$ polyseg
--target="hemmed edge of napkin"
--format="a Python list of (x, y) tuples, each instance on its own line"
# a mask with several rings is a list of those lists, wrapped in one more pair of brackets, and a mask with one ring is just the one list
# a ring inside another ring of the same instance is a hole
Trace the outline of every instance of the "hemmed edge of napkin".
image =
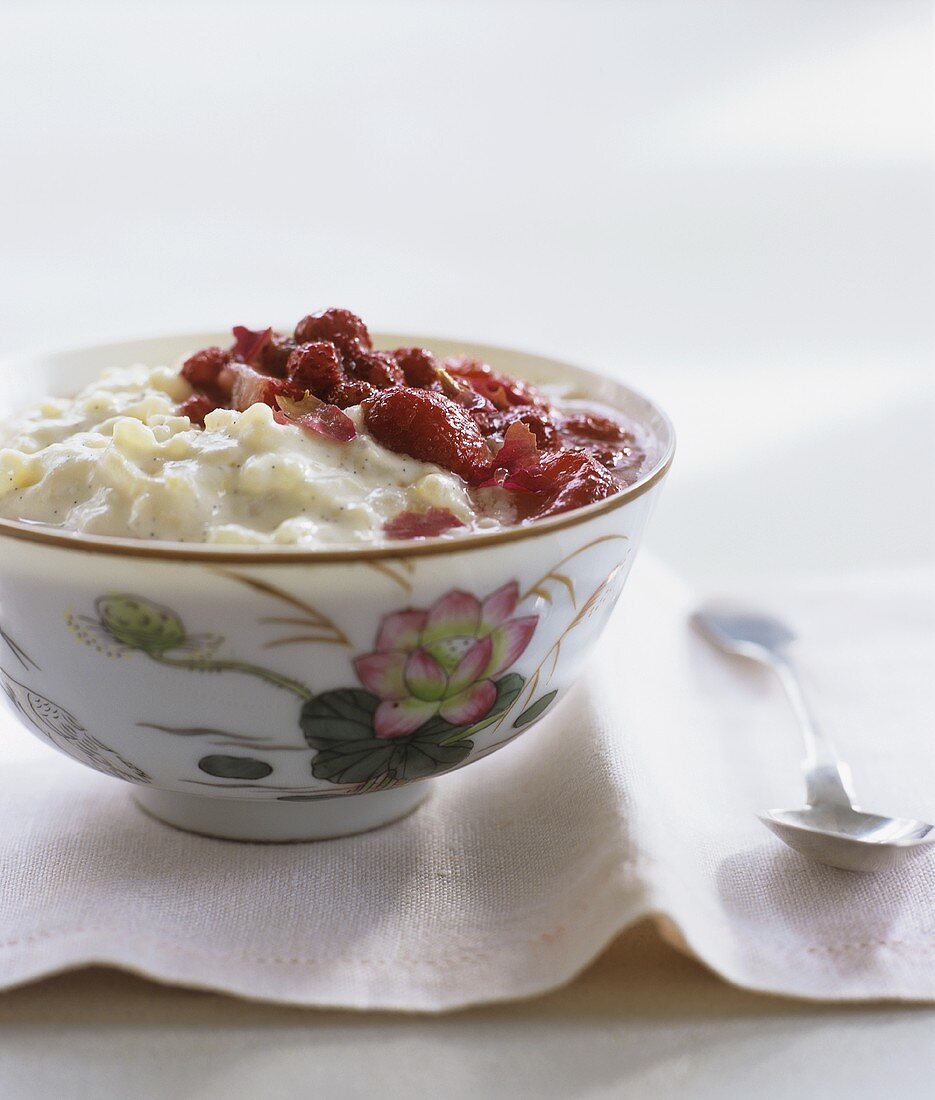
[[(238, 956), (236, 969), (230, 969), (231, 957), (208, 958), (202, 944), (185, 945), (176, 940), (122, 932), (108, 927), (65, 929), (31, 935), (14, 944), (0, 945), (0, 990), (12, 989), (62, 973), (98, 966), (112, 967), (162, 984), (233, 996), (244, 1000), (310, 1008), (438, 1014), (463, 1010), (481, 1005), (525, 1000), (541, 996), (569, 984), (601, 956), (624, 930), (648, 916), (644, 884), (633, 876), (633, 862), (624, 861), (610, 880), (604, 879), (605, 895), (594, 894), (567, 914), (566, 920), (534, 938), (524, 937), (499, 945), (498, 951), (487, 959), (459, 971), (452, 967), (443, 983), (436, 967), (428, 964), (410, 970), (410, 984), (396, 995), (386, 993), (386, 985), (371, 959), (351, 976), (347, 988), (333, 988), (326, 996), (302, 987), (307, 968), (300, 959), (257, 958), (252, 964)], [(45, 942), (45, 957), (38, 961), (32, 947), (39, 938)], [(565, 934), (573, 922), (574, 937)]]

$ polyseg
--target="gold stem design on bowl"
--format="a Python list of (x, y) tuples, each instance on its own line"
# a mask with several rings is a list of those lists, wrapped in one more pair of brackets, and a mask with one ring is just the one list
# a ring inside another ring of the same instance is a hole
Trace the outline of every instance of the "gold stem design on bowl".
[(171, 667), (182, 668), (194, 671), (236, 671), (255, 676), (273, 685), (289, 691), (304, 701), (312, 697), (312, 692), (305, 686), (299, 682), (290, 678), (245, 661), (234, 659), (220, 659), (172, 657), (165, 653), (148, 653), (152, 660)]
[(303, 600), (271, 583), (232, 570), (216, 569), (216, 573), (284, 603), (300, 613), (298, 617), (271, 616), (260, 618), (259, 623), (289, 625), (305, 629), (305, 633), (287, 636), (265, 643), (263, 648), (274, 648), (286, 645), (304, 643), (336, 644), (350, 647), (348, 637), (331, 619)]

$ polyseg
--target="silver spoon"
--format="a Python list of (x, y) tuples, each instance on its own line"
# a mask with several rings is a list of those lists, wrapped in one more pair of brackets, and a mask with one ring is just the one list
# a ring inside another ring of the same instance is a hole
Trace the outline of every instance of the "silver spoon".
[(761, 821), (789, 846), (812, 859), (846, 870), (870, 872), (894, 868), (935, 841), (935, 827), (919, 820), (879, 816), (857, 810), (848, 765), (839, 759), (829, 740), (821, 733), (808, 706), (788, 650), (796, 636), (781, 622), (765, 615), (709, 605), (692, 615), (692, 623), (698, 631), (722, 651), (759, 662), (777, 674), (800, 724), (806, 749), (803, 767), (808, 805), (800, 809), (772, 809), (759, 815)]

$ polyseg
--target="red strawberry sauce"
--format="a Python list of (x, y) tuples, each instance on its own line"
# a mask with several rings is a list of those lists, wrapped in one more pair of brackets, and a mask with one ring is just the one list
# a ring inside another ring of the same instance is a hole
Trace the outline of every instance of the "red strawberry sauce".
[[(199, 425), (214, 408), (245, 409), (258, 401), (272, 406), (278, 420), (338, 442), (347, 442), (357, 434), (353, 421), (342, 410), (360, 404), (365, 428), (377, 442), (392, 451), (435, 464), (460, 476), (481, 500), (485, 493), (509, 494), (518, 522), (558, 514), (609, 497), (637, 478), (646, 457), (631, 427), (607, 411), (559, 405), (528, 383), (502, 373), (477, 360), (461, 357), (438, 360), (431, 351), (419, 348), (374, 351), (367, 327), (359, 317), (343, 309), (329, 309), (303, 318), (290, 335), (235, 326), (230, 348), (208, 347), (188, 357), (180, 371), (195, 391), (180, 409)], [(444, 515), (409, 518), (404, 523), (388, 524), (389, 537), (427, 537), (458, 524), (444, 523)]]

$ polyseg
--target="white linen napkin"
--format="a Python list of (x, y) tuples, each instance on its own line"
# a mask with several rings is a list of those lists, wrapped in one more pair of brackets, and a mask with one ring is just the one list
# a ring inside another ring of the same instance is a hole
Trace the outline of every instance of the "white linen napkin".
[[(163, 981), (295, 1004), (430, 1011), (533, 995), (568, 981), (628, 923), (652, 913), (714, 970), (742, 986), (802, 997), (935, 999), (935, 857), (925, 855), (903, 871), (862, 877), (813, 864), (782, 846), (754, 817), (756, 809), (802, 803), (798, 733), (777, 686), (760, 669), (716, 655), (685, 628), (692, 598), (672, 576), (645, 557), (637, 566), (586, 678), (549, 719), (495, 756), (436, 781), (431, 799), (409, 819), (370, 834), (299, 846), (239, 844), (190, 836), (148, 819), (133, 805), (128, 788), (36, 745), (4, 714), (0, 728), (7, 760), (0, 811), (3, 892), (0, 898), (0, 988), (81, 964), (108, 963)], [(875, 809), (935, 820), (935, 657), (932, 646), (933, 573), (920, 572), (771, 587), (768, 602), (804, 634), (801, 662), (810, 675), (816, 709), (851, 761), (862, 802)]]

